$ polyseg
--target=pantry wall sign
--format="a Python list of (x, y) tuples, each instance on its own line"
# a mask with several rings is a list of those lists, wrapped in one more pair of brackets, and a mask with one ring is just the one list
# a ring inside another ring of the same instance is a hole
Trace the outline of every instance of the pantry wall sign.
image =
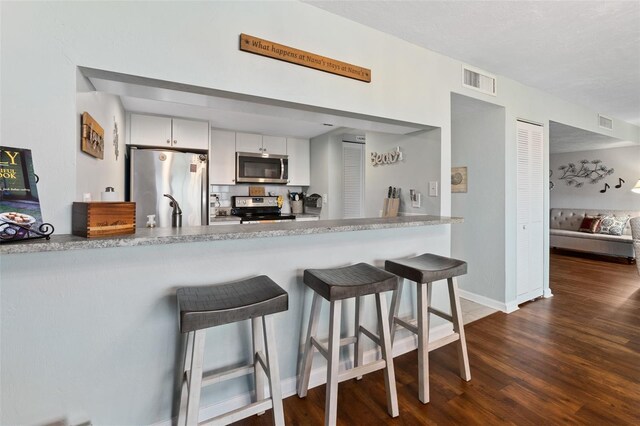
[(295, 64), (362, 81), (367, 83), (371, 82), (371, 70), (369, 69), (326, 57), (280, 44), (248, 35), (244, 33), (240, 35), (240, 50), (276, 59)]

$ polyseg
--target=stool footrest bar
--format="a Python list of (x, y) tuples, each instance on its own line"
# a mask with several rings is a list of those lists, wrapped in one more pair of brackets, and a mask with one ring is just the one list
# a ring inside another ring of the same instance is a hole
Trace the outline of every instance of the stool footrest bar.
[(431, 342), (428, 343), (428, 348), (429, 352), (433, 350), (437, 349), (448, 344), (456, 341), (460, 339), (460, 335), (457, 333), (453, 333), (453, 334), (446, 336), (435, 341)]
[(416, 320), (412, 318), (407, 320), (396, 317), (394, 317), (394, 322), (398, 325), (399, 325), (417, 335), (418, 333), (418, 327), (414, 324), (412, 324), (412, 322), (416, 322)]
[(448, 321), (453, 322), (453, 320), (452, 316), (444, 312), (432, 307), (428, 307), (428, 312), (438, 316)]
[(270, 370), (266, 361), (265, 360), (264, 354), (261, 350), (255, 354), (255, 363), (253, 367), (255, 368), (256, 363), (260, 363), (264, 372), (269, 379), (271, 379)]
[(208, 386), (216, 383), (250, 374), (254, 373), (254, 364), (246, 364), (238, 367), (227, 369), (218, 369), (207, 372), (204, 373), (202, 379), (202, 387)]
[[(311, 337), (311, 341), (313, 346), (323, 355), (325, 359), (328, 359), (328, 349), (326, 345), (326, 341), (321, 341), (315, 338), (316, 337)], [(351, 336), (340, 339), (340, 347), (356, 343), (357, 339), (355, 336)]]
[(311, 337), (311, 342), (314, 347), (320, 352), (325, 359), (329, 359), (328, 352), (328, 350), (326, 346), (315, 338), (316, 337)]
[(380, 337), (362, 326), (361, 327), (360, 325), (359, 330), (370, 339), (379, 346), (381, 346)]
[(386, 361), (382, 359), (362, 366), (356, 367), (339, 374), (338, 377), (338, 382), (342, 382), (350, 379), (364, 375), (378, 370), (386, 368)]
[(226, 425), (257, 414), (272, 408), (273, 404), (271, 398), (256, 402), (221, 415), (204, 421), (197, 424), (200, 426)]

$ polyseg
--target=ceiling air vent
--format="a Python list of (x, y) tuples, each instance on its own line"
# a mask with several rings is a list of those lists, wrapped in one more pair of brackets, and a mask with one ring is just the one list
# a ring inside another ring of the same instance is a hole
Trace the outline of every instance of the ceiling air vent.
[(611, 118), (604, 116), (599, 114), (598, 117), (599, 123), (599, 127), (611, 130), (613, 129), (613, 122)]
[(463, 78), (462, 85), (469, 88), (491, 95), (496, 96), (497, 91), (496, 78), (495, 76), (478, 69), (473, 68), (465, 65), (463, 68)]

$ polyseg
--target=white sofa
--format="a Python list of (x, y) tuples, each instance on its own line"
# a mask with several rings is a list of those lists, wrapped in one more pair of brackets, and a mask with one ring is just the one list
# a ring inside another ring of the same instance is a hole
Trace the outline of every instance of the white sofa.
[(630, 222), (628, 222), (621, 236), (602, 234), (594, 234), (578, 231), (583, 218), (587, 215), (593, 216), (602, 215), (613, 215), (617, 217), (626, 216), (633, 217), (640, 216), (640, 211), (601, 210), (583, 209), (575, 209), (553, 208), (550, 215), (550, 247), (615, 256), (625, 257), (630, 260), (635, 258), (633, 240), (631, 234)]

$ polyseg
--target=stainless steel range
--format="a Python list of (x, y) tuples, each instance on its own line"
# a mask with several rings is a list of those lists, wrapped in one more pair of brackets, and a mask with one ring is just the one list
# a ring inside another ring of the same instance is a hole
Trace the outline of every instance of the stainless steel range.
[(275, 223), (295, 220), (295, 215), (282, 214), (277, 204), (277, 197), (273, 196), (263, 196), (259, 197), (243, 196), (232, 196), (232, 207), (231, 214), (241, 218), (241, 224), (258, 223)]

